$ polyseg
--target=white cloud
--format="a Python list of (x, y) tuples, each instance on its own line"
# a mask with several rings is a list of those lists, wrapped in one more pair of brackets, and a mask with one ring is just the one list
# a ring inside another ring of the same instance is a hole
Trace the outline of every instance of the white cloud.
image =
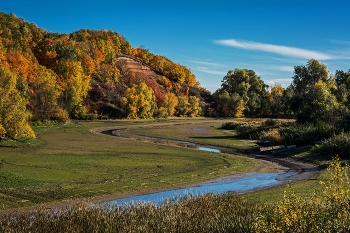
[(292, 72), (294, 72), (294, 67), (292, 66), (278, 66), (275, 68), (281, 71)]
[(350, 46), (350, 41), (338, 40), (331, 40), (329, 41), (335, 44), (338, 44), (343, 45)]
[(292, 78), (277, 78), (275, 79), (264, 79), (264, 82), (271, 87), (272, 86), (276, 84), (280, 84), (285, 88), (289, 86), (293, 80)]
[(223, 68), (227, 66), (219, 63), (210, 62), (200, 61), (194, 60), (190, 60), (190, 62), (201, 65), (204, 65), (209, 66), (215, 68)]
[(208, 68), (206, 67), (196, 67), (195, 70), (206, 73), (211, 74), (217, 75), (224, 76), (228, 73), (223, 71)]
[(221, 45), (239, 48), (249, 50), (255, 50), (268, 52), (282, 55), (307, 59), (311, 59), (311, 58), (319, 60), (329, 60), (334, 59), (334, 57), (328, 54), (316, 51), (309, 50), (293, 47), (284, 46), (271, 44), (266, 44), (258, 42), (246, 41), (241, 41), (233, 39), (230, 39), (226, 40), (219, 40), (213, 41), (216, 43)]
[(221, 70), (228, 66), (222, 64), (213, 62), (201, 61), (195, 60), (191, 60), (189, 61), (200, 66), (195, 67), (194, 69), (198, 71), (206, 73), (211, 74), (217, 75), (224, 76), (227, 74), (227, 71), (225, 71)]

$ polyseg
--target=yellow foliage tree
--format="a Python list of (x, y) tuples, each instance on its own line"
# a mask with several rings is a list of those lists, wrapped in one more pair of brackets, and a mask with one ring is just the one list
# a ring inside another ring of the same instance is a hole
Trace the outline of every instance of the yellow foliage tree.
[(90, 88), (90, 76), (84, 75), (84, 72), (80, 62), (67, 62), (67, 71), (64, 76), (65, 76), (65, 83), (66, 85), (65, 96), (67, 103), (67, 108), (71, 115), (71, 116), (79, 118), (85, 111), (83, 107), (83, 100), (87, 95)]
[(28, 120), (30, 115), (26, 109), (26, 100), (22, 97), (20, 93), (16, 88), (16, 84), (17, 78), (14, 73), (13, 73), (6, 68), (0, 66), (0, 135), (7, 137), (14, 138), (23, 136), (35, 138), (35, 134), (28, 123)]
[(167, 93), (164, 98), (164, 102), (162, 107), (160, 107), (159, 112), (159, 117), (164, 117), (164, 118), (172, 116), (175, 114), (176, 108), (179, 102), (178, 99), (175, 94), (171, 93)]
[(122, 106), (128, 118), (135, 119), (140, 118), (145, 119), (153, 117), (156, 106), (156, 101), (153, 90), (144, 83), (135, 84), (130, 88), (127, 89), (122, 100)]
[(31, 104), (33, 111), (40, 115), (41, 118), (46, 119), (50, 119), (56, 111), (58, 106), (57, 105), (57, 100), (60, 94), (61, 90), (59, 90), (57, 83), (57, 75), (53, 71), (42, 66), (39, 66), (37, 72), (38, 74), (34, 81), (30, 84), (33, 90), (33, 93), (31, 99)]
[(178, 99), (178, 104), (176, 108), (176, 115), (180, 116), (184, 116), (195, 117), (200, 115), (202, 110), (199, 104), (199, 98), (198, 98), (195, 96), (188, 96), (190, 97), (184, 96), (179, 96)]

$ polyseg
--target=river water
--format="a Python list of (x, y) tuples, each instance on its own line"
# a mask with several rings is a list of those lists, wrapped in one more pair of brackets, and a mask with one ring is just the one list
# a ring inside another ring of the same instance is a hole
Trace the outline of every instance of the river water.
[[(101, 206), (114, 206), (118, 205), (120, 206), (132, 204), (147, 203), (152, 203), (156, 205), (160, 205), (168, 200), (175, 200), (187, 195), (198, 196), (208, 193), (220, 194), (221, 193), (234, 192), (238, 194), (249, 192), (254, 190), (272, 186), (288, 181), (288, 178), (296, 175), (302, 171), (295, 169), (279, 169), (278, 172), (270, 173), (252, 172), (241, 175), (229, 176), (201, 183), (194, 186), (190, 186), (173, 190), (163, 191), (150, 194), (129, 197), (103, 203), (101, 203)], [(221, 153), (220, 149), (204, 146), (189, 142), (164, 139), (155, 138), (136, 135), (132, 135), (132, 139), (147, 141), (152, 141), (157, 143), (183, 147), (191, 149), (195, 149), (217, 153)], [(113, 130), (115, 131), (103, 132), (104, 133), (115, 136), (131, 138), (131, 136), (125, 134), (118, 130)]]
[(131, 204), (148, 203), (152, 203), (156, 205), (160, 205), (168, 200), (172, 200), (183, 197), (189, 194), (193, 196), (198, 196), (203, 195), (207, 193), (212, 193), (217, 194), (231, 192), (239, 193), (243, 193), (257, 189), (271, 186), (280, 184), (289, 177), (297, 174), (299, 171), (284, 171), (286, 172), (272, 173), (267, 173), (251, 172), (241, 177), (226, 177), (202, 183), (194, 187), (190, 187), (182, 188), (174, 190), (164, 191), (145, 195), (135, 196), (116, 200), (100, 204), (103, 206), (122, 206)]

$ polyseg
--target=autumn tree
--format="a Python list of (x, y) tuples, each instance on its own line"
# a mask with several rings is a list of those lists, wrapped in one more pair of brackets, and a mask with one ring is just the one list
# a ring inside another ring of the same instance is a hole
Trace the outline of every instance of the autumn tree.
[(283, 112), (284, 107), (283, 98), (284, 91), (283, 87), (279, 84), (275, 84), (271, 89), (270, 91), (271, 99), (271, 113), (274, 114), (282, 114)]
[(172, 116), (174, 116), (175, 112), (176, 112), (176, 108), (178, 104), (178, 99), (175, 94), (171, 93), (167, 93), (164, 97), (164, 101), (162, 106), (158, 109), (158, 113), (157, 116), (160, 117), (164, 118)]
[(135, 119), (139, 118), (143, 119), (152, 118), (156, 109), (156, 102), (153, 90), (143, 83), (135, 84), (130, 88), (127, 89), (122, 100), (122, 106), (126, 114), (127, 118)]
[(31, 92), (30, 105), (31, 109), (36, 115), (45, 120), (49, 120), (55, 118), (55, 113), (59, 107), (57, 101), (61, 93), (61, 91), (57, 83), (57, 75), (53, 71), (42, 66), (39, 65), (36, 78), (30, 84)]
[(200, 106), (199, 99), (198, 97), (194, 96), (179, 96), (178, 99), (178, 104), (176, 108), (176, 114), (177, 116), (186, 117), (195, 117), (200, 115), (202, 110)]
[(26, 99), (23, 98), (20, 93), (16, 88), (16, 83), (17, 79), (15, 74), (4, 67), (0, 66), (0, 135), (12, 138), (15, 138), (23, 136), (32, 137), (36, 137), (28, 122), (30, 114), (26, 111)]
[(88, 93), (88, 91), (90, 88), (90, 77), (85, 75), (82, 67), (80, 62), (73, 62), (67, 61), (64, 70), (66, 71), (63, 75), (64, 82), (62, 83), (64, 91), (63, 92), (63, 98), (65, 107), (68, 111), (72, 117), (79, 118), (84, 114), (86, 110), (84, 109), (83, 102)]

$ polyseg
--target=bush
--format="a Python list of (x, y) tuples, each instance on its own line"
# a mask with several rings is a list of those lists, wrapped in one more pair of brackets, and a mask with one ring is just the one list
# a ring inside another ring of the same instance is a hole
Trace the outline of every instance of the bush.
[(59, 122), (65, 122), (69, 120), (69, 114), (64, 110), (60, 108), (56, 109), (52, 114), (51, 119), (53, 120), (57, 120)]
[(259, 139), (263, 141), (270, 141), (270, 145), (275, 146), (273, 145), (278, 145), (285, 144), (285, 140), (284, 139), (280, 134), (278, 129), (277, 128), (273, 128), (266, 131), (261, 132), (260, 136), (259, 134)]
[(272, 119), (267, 119), (263, 124), (263, 125), (268, 126), (275, 126), (279, 125), (280, 122), (276, 120)]
[(345, 158), (349, 158), (350, 152), (350, 132), (346, 132), (346, 133), (342, 132), (342, 133), (333, 136), (327, 139), (323, 140), (321, 144), (313, 147), (312, 152), (314, 152), (320, 154), (331, 156), (339, 155), (341, 157)]
[(310, 124), (299, 124), (295, 123), (295, 124), (280, 128), (279, 131), (280, 134), (283, 138), (286, 144), (290, 144), (307, 145), (314, 144), (316, 140), (317, 141), (321, 140), (323, 137), (320, 131), (314, 126)]

